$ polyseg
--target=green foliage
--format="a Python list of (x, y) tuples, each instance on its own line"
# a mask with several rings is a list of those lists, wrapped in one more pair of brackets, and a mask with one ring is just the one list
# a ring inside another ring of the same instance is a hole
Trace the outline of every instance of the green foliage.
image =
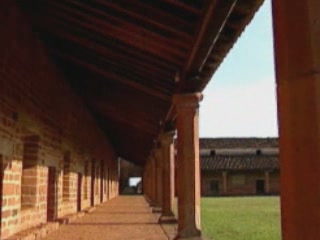
[(219, 197), (217, 198), (202, 198), (202, 227), (203, 233), (208, 239), (221, 240), (281, 240), (280, 227), (279, 197)]

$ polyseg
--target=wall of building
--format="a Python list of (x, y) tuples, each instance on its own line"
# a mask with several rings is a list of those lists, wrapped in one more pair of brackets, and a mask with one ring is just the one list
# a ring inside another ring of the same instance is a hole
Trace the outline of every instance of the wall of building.
[(1, 196), (0, 200), (1, 212), (1, 240), (24, 229), (47, 222), (49, 214), (53, 218), (59, 218), (114, 197), (118, 194), (117, 188), (118, 180), (117, 157), (112, 147), (80, 100), (65, 81), (62, 75), (48, 57), (43, 46), (31, 29), (28, 21), (16, 5), (16, 1), (8, 0), (0, 0), (0, 155), (1, 179), (0, 184)]
[[(205, 196), (233, 195), (254, 195), (259, 194), (256, 188), (257, 180), (261, 180), (264, 181), (264, 186), (265, 190), (264, 194), (279, 194), (280, 191), (279, 186), (279, 171), (269, 172), (269, 192), (267, 192), (267, 185), (264, 171), (256, 171), (232, 171), (226, 172), (226, 192), (224, 191), (223, 180), (223, 171), (202, 171), (201, 182), (201, 187), (202, 195)], [(218, 187), (215, 186), (217, 183)]]
[(280, 194), (280, 175), (279, 171), (275, 171), (270, 173), (270, 182), (269, 180), (270, 192), (272, 194)]

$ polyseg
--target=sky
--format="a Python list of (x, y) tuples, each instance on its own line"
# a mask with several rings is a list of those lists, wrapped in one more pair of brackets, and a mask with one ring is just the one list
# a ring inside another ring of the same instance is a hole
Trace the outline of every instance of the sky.
[(129, 184), (130, 188), (132, 186), (137, 186), (137, 184), (141, 181), (141, 177), (132, 177), (130, 178), (129, 179)]
[(204, 98), (200, 105), (200, 137), (271, 137), (278, 136), (274, 67), (271, 10), (271, 5), (270, 0), (266, 0), (251, 22), (236, 43), (213, 76), (203, 93)]

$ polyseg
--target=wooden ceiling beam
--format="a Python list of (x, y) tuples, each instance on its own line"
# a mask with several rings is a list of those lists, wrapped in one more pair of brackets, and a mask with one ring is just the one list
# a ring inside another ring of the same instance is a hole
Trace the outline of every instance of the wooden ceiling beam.
[(124, 84), (147, 94), (158, 98), (164, 101), (171, 101), (171, 97), (153, 89), (147, 87), (138, 83), (122, 77), (114, 73), (108, 72), (101, 69), (90, 63), (84, 61), (72, 56), (59, 52), (55, 52), (55, 55), (57, 55), (66, 59), (77, 65), (85, 68), (99, 74), (103, 76), (111, 81), (116, 81), (120, 83)]
[(122, 139), (117, 144), (118, 148), (119, 156), (120, 157), (127, 160), (139, 165), (144, 165), (145, 161), (149, 154), (152, 147), (152, 142), (150, 145), (149, 140), (150, 139), (143, 140), (133, 137), (125, 140), (128, 140), (126, 141), (122, 141), (126, 139)]
[(198, 32), (198, 36), (190, 55), (184, 67), (184, 71), (183, 72), (185, 76), (192, 75), (196, 73), (200, 72), (207, 59), (219, 37), (220, 33), (225, 25), (228, 18), (234, 8), (236, 4), (237, 0), (218, 0), (216, 1), (209, 1), (209, 5), (203, 17), (203, 19)]
[[(50, 48), (53, 55), (57, 52), (63, 52), (66, 54), (73, 55), (74, 52), (77, 52), (77, 57), (81, 59), (85, 59), (90, 62), (95, 64), (96, 66), (108, 71), (114, 72), (121, 76), (132, 79), (132, 81), (135, 81), (146, 86), (152, 87), (156, 90), (164, 91), (164, 89), (168, 89), (168, 93), (172, 92), (174, 88), (174, 83), (173, 76), (169, 77), (164, 77), (162, 72), (152, 72), (146, 68), (149, 66), (142, 67), (138, 65), (129, 65), (124, 62), (113, 61), (110, 55), (104, 55), (106, 56), (99, 55), (103, 49), (97, 54), (94, 52), (83, 49), (79, 49), (75, 46), (70, 46), (70, 47), (59, 49)], [(70, 48), (72, 50), (70, 53)]]
[[(146, 87), (149, 87), (155, 90), (165, 93), (172, 94), (174, 87), (166, 78), (161, 78), (153, 73), (151, 75), (147, 75), (141, 68), (141, 72), (128, 68), (128, 65), (120, 64), (117, 62), (110, 61), (107, 57), (96, 55), (89, 51), (84, 51), (82, 48), (76, 56), (77, 59), (84, 59), (88, 62), (92, 63), (98, 68), (103, 69), (107, 72), (111, 72), (118, 75), (121, 77), (129, 79), (134, 82), (138, 83)], [(72, 52), (68, 52), (68, 49), (64, 49), (48, 48), (48, 50), (52, 55), (63, 59), (62, 55), (74, 56)], [(73, 45), (73, 52), (78, 50)], [(67, 59), (69, 62), (71, 61)]]
[[(115, 108), (119, 109), (123, 109), (129, 113), (133, 111), (132, 115), (136, 116), (135, 111), (143, 112), (143, 117), (152, 121), (162, 119), (163, 115), (167, 110), (170, 106), (171, 102), (164, 102), (151, 96), (142, 95), (137, 91), (131, 88), (123, 88), (121, 85), (115, 86), (111, 89), (106, 86), (106, 94), (101, 95), (101, 97), (95, 97), (91, 97), (91, 99), (97, 99), (94, 101), (101, 101), (111, 103)], [(126, 96), (126, 98), (119, 98), (119, 92), (121, 96)], [(103, 90), (103, 86), (98, 89)], [(90, 91), (89, 94), (90, 97)]]
[(100, 57), (103, 62), (103, 59), (105, 63), (109, 64), (109, 66), (113, 65), (114, 66), (119, 66), (119, 69), (122, 69), (123, 75), (125, 75), (124, 73), (128, 74), (128, 75), (132, 76), (133, 79), (140, 79), (140, 81), (144, 80), (144, 84), (148, 85), (153, 84), (151, 85), (155, 85), (161, 89), (163, 88), (167, 88), (169, 93), (171, 91), (170, 90), (174, 88), (174, 80), (173, 73), (171, 76), (165, 73), (158, 70), (154, 70), (146, 64), (141, 65), (139, 64), (130, 64), (123, 62), (114, 61), (111, 59), (106, 59), (106, 57)]
[(192, 13), (196, 15), (200, 15), (201, 14), (201, 10), (193, 7), (182, 2), (178, 0), (166, 0), (164, 1), (173, 5), (183, 9), (184, 10)]
[(170, 80), (174, 78), (174, 74), (172, 70), (170, 70), (154, 65), (149, 63), (151, 62), (144, 61), (140, 61), (137, 59), (132, 58), (134, 57), (128, 57), (122, 54), (118, 54), (120, 53), (111, 49), (106, 48), (102, 46), (98, 46), (96, 47), (100, 49), (99, 52), (95, 52), (98, 53), (96, 54), (103, 53), (102, 57), (107, 58), (111, 63), (111, 61), (116, 63), (126, 65), (130, 69), (133, 71), (138, 71), (141, 73), (145, 74), (153, 81), (155, 81), (155, 79), (162, 79), (162, 81), (166, 81)]
[(112, 15), (105, 12), (105, 11), (95, 8), (89, 6), (91, 5), (80, 3), (79, 1), (71, 0), (65, 0), (66, 2), (71, 3), (79, 9), (85, 10), (87, 12), (93, 13), (91, 14), (98, 17), (95, 19), (102, 19), (101, 17), (105, 18), (109, 22), (113, 22), (117, 25), (119, 25), (124, 29), (132, 34), (139, 33), (139, 35), (146, 36), (150, 36), (151, 38), (158, 39), (156, 40), (164, 45), (171, 45), (175, 48), (179, 48), (183, 50), (184, 51), (190, 48), (190, 43), (191, 45), (192, 37), (191, 39), (190, 37), (188, 42), (186, 38), (176, 37), (177, 36), (165, 37), (160, 34), (154, 29), (151, 31), (138, 25), (128, 21)]
[(144, 15), (145, 14), (140, 14), (129, 10), (118, 5), (115, 2), (111, 1), (99, 0), (95, 0), (93, 1), (103, 6), (104, 6), (112, 9), (119, 12), (119, 13), (124, 14), (130, 17), (134, 18), (147, 24), (150, 24), (150, 26), (159, 28), (179, 37), (180, 38), (184, 39), (188, 42), (192, 41), (192, 36), (189, 34), (176, 29), (176, 28), (172, 27), (172, 24), (164, 24), (161, 22), (157, 21), (153, 18), (150, 18)]
[[(129, 48), (128, 47), (126, 52), (122, 47), (116, 46), (112, 46), (109, 48), (96, 42), (92, 39), (88, 39), (88, 33), (82, 38), (76, 37), (74, 33), (73, 35), (70, 30), (60, 27), (58, 23), (48, 29), (40, 27), (43, 32), (47, 32), (47, 34), (54, 36), (63, 40), (67, 40), (78, 45), (87, 49), (93, 51), (98, 55), (103, 55), (109, 58), (113, 58), (118, 61), (135, 65), (138, 65), (145, 69), (146, 72), (151, 71), (156, 73), (160, 75), (164, 79), (169, 79), (175, 71), (175, 65), (168, 65), (165, 61), (161, 61), (153, 58), (153, 59), (144, 54), (144, 55), (140, 54)], [(55, 47), (60, 48), (60, 44)]]
[[(143, 16), (146, 22), (157, 22), (163, 24), (161, 25), (169, 26), (174, 29), (178, 29), (179, 32), (186, 32), (189, 36), (194, 32), (190, 33), (194, 28), (194, 22), (189, 22), (170, 13), (160, 10), (156, 7), (152, 7), (150, 4), (146, 4), (141, 1), (134, 1), (118, 0), (117, 1), (104, 1), (108, 6), (115, 9), (118, 5), (117, 9), (118, 8), (124, 9), (138, 15)], [(96, 2), (99, 1), (100, 3), (104, 0), (95, 0)], [(109, 3), (111, 2), (114, 4)]]
[[(102, 114), (106, 114), (107, 111), (109, 115), (110, 113), (117, 115), (118, 115), (124, 119), (128, 120), (127, 121), (135, 123), (140, 126), (142, 125), (146, 125), (150, 127), (150, 129), (157, 130), (159, 127), (159, 120), (155, 116), (151, 116), (151, 114), (147, 113), (143, 107), (144, 106), (140, 106), (140, 109), (134, 106), (132, 110), (127, 106), (120, 106), (116, 103), (107, 103), (100, 99), (99, 101), (90, 101), (90, 102), (93, 106), (97, 106), (100, 110), (103, 110)], [(134, 116), (134, 119), (131, 118)], [(133, 106), (133, 104), (130, 105)]]
[[(118, 51), (113, 51), (102, 46), (97, 44), (93, 44), (87, 39), (78, 38), (71, 34), (66, 30), (61, 30), (59, 31), (55, 31), (55, 35), (62, 36), (60, 37), (66, 39), (69, 41), (94, 52), (98, 56), (93, 56), (96, 60), (100, 59), (102, 63), (103, 62), (108, 66), (115, 64), (119, 65), (122, 61), (123, 66), (127, 72), (131, 75), (137, 72), (136, 76), (140, 79), (146, 78), (146, 81), (150, 82), (154, 82), (157, 87), (161, 86), (164, 88), (173, 88), (174, 82), (169, 80), (173, 78), (173, 74), (167, 74), (165, 70), (157, 69), (155, 65), (142, 64), (138, 61), (134, 62), (133, 60), (123, 58), (119, 58), (117, 54), (114, 54)], [(53, 54), (61, 52), (58, 49), (52, 48), (50, 50)], [(112, 56), (116, 56), (115, 62), (109, 60), (115, 58)], [(131, 61), (131, 69), (127, 67)], [(81, 49), (77, 52), (81, 53)], [(65, 55), (66, 53), (69, 51), (65, 51)], [(120, 60), (120, 62), (116, 60)]]
[[(139, 68), (135, 65), (130, 65), (123, 63), (118, 63), (120, 62), (110, 60), (108, 57), (101, 56), (97, 56), (90, 54), (94, 62), (95, 60), (98, 66), (107, 66), (102, 68), (106, 69), (105, 70), (117, 73), (119, 75), (124, 77), (129, 78), (146, 86), (152, 87), (156, 90), (163, 91), (163, 93), (165, 88), (169, 94), (173, 92), (174, 86), (174, 81), (173, 76), (167, 78), (163, 78), (160, 73), (158, 75), (143, 68)], [(83, 55), (86, 56), (86, 54)]]
[[(156, 56), (151, 53), (144, 52), (131, 46), (121, 45), (119, 44), (126, 44), (124, 43), (114, 41), (114, 39), (110, 38), (105, 38), (103, 43), (110, 43), (111, 47), (114, 51), (118, 50), (127, 51), (127, 55), (132, 57), (132, 58), (136, 57), (145, 60), (145, 62), (149, 62), (157, 66), (168, 69), (168, 68), (172, 69), (172, 68), (176, 69), (180, 62), (179, 60), (171, 58), (163, 58), (160, 56)], [(49, 33), (51, 32), (62, 37), (69, 30), (79, 29), (83, 32), (86, 32), (90, 34), (90, 39), (89, 41), (88, 36), (84, 35), (77, 39), (83, 39), (85, 38), (89, 45), (102, 45), (94, 41), (94, 38), (98, 38), (99, 35), (94, 33), (87, 29), (80, 29), (79, 27), (70, 25), (67, 29), (67, 23), (60, 19), (49, 19), (51, 20), (46, 19), (37, 25), (44, 31)], [(76, 36), (73, 37), (77, 38)]]
[(145, 132), (151, 134), (156, 134), (159, 128), (158, 125), (155, 125), (145, 120), (136, 118), (137, 117), (130, 117), (130, 115), (115, 108), (110, 106), (110, 104), (99, 104), (95, 103), (94, 106), (98, 108), (99, 112), (103, 115), (103, 117), (114, 119), (113, 120), (121, 122), (121, 123), (134, 128), (139, 129), (139, 131)]
[(143, 132), (139, 129), (133, 128), (129, 126), (125, 125), (121, 125), (117, 124), (115, 126), (114, 120), (106, 119), (106, 124), (108, 125), (108, 129), (106, 129), (106, 133), (110, 136), (114, 136), (113, 141), (114, 147), (115, 145), (116, 150), (119, 154), (119, 156), (128, 160), (136, 162), (143, 162), (145, 158), (148, 154), (153, 144), (153, 140), (156, 134), (152, 134)]
[(89, 15), (73, 9), (70, 9), (51, 0), (50, 5), (57, 7), (57, 11), (52, 11), (48, 13), (52, 17), (54, 16), (61, 19), (65, 22), (69, 22), (73, 24), (76, 24), (84, 28), (113, 38), (126, 43), (131, 46), (139, 49), (143, 51), (149, 52), (153, 54), (161, 57), (165, 59), (172, 58), (178, 60), (176, 61), (182, 60), (185, 56), (185, 52), (181, 50), (175, 48), (170, 45), (159, 42), (157, 38), (153, 38), (149, 36), (145, 36), (130, 32), (126, 30), (104, 21), (98, 19), (94, 19)]

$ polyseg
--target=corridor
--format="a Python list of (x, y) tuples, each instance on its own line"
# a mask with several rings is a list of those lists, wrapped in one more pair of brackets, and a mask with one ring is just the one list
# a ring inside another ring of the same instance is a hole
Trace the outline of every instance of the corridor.
[(66, 225), (61, 225), (58, 231), (54, 232), (46, 237), (45, 240), (97, 240), (122, 240), (126, 239), (135, 240), (167, 240), (168, 238), (162, 228), (157, 222), (157, 217), (152, 212), (144, 198), (141, 196), (120, 196), (98, 206), (94, 211), (75, 221)]

